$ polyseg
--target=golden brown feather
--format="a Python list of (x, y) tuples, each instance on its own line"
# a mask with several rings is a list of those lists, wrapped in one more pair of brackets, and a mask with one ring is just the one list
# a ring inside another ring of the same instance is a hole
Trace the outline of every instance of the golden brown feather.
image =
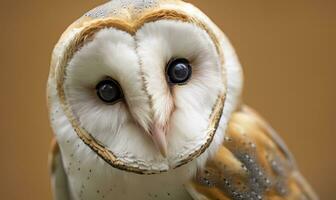
[(284, 144), (278, 137), (273, 130), (258, 114), (248, 107), (243, 107), (242, 109), (233, 114), (231, 121), (230, 121), (224, 142), (213, 159), (208, 162), (205, 170), (199, 172), (192, 185), (194, 192), (198, 193), (199, 199), (212, 199), (216, 200), (241, 199), (269, 199), (273, 200), (290, 199), (318, 199), (314, 192), (300, 174), (297, 168), (294, 160)]

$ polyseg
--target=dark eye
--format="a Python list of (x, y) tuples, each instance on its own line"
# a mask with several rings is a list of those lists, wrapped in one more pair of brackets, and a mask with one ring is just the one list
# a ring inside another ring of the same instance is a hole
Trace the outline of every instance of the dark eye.
[(167, 66), (167, 71), (166, 71), (168, 79), (168, 82), (172, 84), (177, 84), (181, 85), (186, 83), (190, 78), (192, 74), (192, 69), (188, 60), (183, 58), (178, 58), (180, 59), (173, 59), (170, 61), (169, 62)]
[(120, 86), (116, 81), (112, 80), (102, 80), (96, 87), (97, 95), (100, 99), (106, 103), (113, 103), (121, 99), (123, 96)]

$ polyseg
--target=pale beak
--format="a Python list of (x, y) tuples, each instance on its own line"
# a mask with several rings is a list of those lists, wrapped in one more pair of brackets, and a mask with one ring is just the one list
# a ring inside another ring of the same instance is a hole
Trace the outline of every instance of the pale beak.
[(166, 132), (163, 126), (162, 126), (155, 124), (151, 132), (151, 136), (154, 143), (160, 152), (162, 156), (166, 158), (167, 156), (167, 147)]

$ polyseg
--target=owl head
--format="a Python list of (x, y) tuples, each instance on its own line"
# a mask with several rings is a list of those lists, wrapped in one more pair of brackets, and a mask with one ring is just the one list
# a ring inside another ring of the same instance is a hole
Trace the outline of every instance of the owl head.
[(193, 161), (198, 165), (202, 165), (207, 158), (216, 150), (223, 140), (228, 120), (239, 102), (242, 84), (241, 68), (234, 51), (226, 37), (206, 15), (192, 5), (181, 1), (173, 0), (114, 0), (92, 10), (78, 20), (67, 29), (54, 49), (48, 85), (49, 110), (55, 134), (61, 149), (65, 150), (70, 137), (77, 137), (93, 152), (113, 167), (131, 172), (146, 174), (159, 173), (174, 169)]

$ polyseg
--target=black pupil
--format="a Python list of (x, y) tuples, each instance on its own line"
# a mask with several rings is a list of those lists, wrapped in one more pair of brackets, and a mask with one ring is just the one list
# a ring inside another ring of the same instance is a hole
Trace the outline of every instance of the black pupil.
[(177, 59), (170, 61), (168, 65), (168, 72), (167, 70), (169, 82), (173, 83), (174, 84), (183, 84), (187, 82), (191, 76), (192, 71), (188, 60), (184, 59)]
[(97, 86), (97, 94), (100, 99), (105, 102), (110, 103), (114, 102), (120, 99), (121, 97), (121, 93), (119, 85), (115, 82), (111, 80), (104, 80), (106, 81), (101, 81)]

